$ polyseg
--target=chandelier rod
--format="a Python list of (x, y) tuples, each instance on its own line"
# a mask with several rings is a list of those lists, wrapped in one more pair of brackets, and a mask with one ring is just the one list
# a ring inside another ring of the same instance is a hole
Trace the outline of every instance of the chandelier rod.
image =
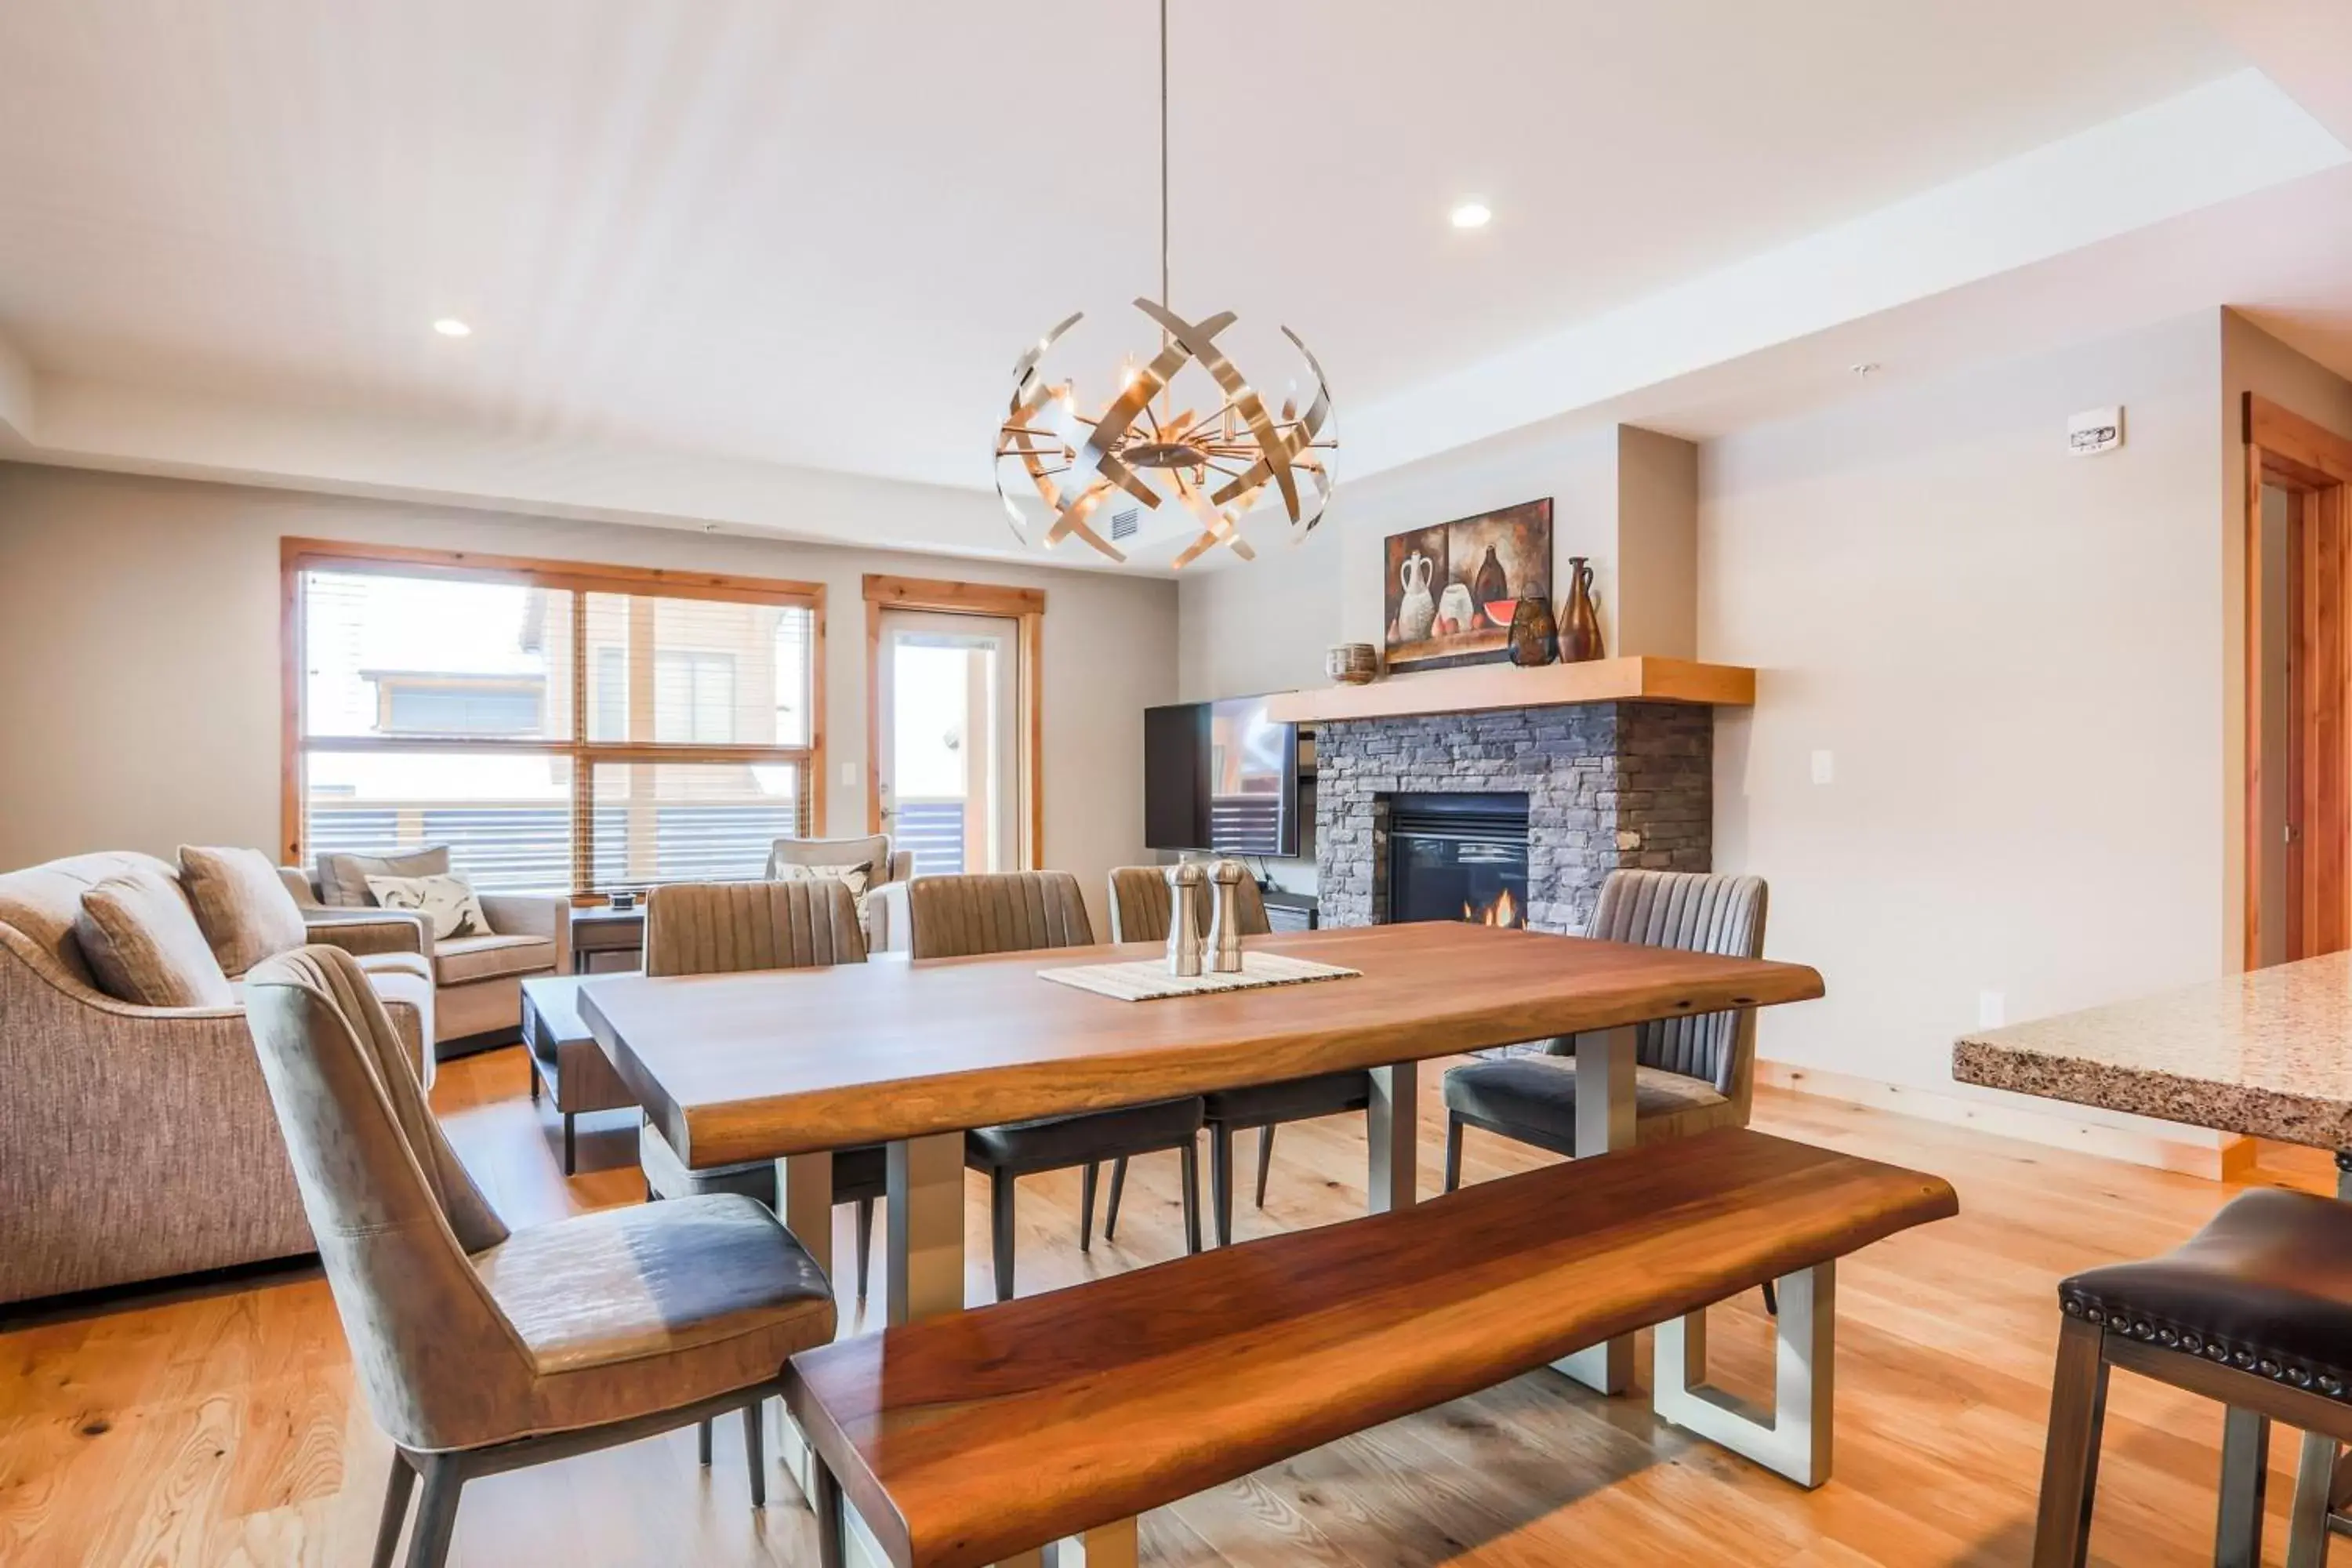
[(1160, 237), (1161, 307), (1172, 310), (1170, 300), (1169, 230), (1170, 226), (1169, 52), (1168, 0), (1160, 0)]

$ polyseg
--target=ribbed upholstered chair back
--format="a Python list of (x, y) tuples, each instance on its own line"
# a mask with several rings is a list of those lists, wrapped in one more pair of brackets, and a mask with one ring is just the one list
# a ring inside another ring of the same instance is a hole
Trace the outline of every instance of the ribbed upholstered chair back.
[(395, 1443), (421, 1451), (468, 1447), (523, 1435), (504, 1426), (529, 1404), (533, 1369), (520, 1338), (493, 1300), (468, 1258), (502, 1243), (509, 1234), (446, 1142), (382, 1005), (355, 960), (339, 948), (313, 945), (265, 961), (247, 975), (245, 999), (262, 1071), (278, 1119), (332, 1294), (373, 1414)]
[[(1604, 881), (1588, 935), (1605, 940), (1736, 957), (1760, 958), (1765, 937), (1768, 895), (1766, 882), (1756, 877), (1623, 869), (1612, 871)], [(1703, 1079), (1745, 1110), (1751, 1104), (1756, 1011), (1747, 1010), (1661, 1020), (1640, 1026), (1636, 1050), (1640, 1064)]]
[(865, 962), (868, 954), (854, 900), (844, 883), (830, 878), (810, 880), (658, 885), (647, 896), (645, 932), (645, 973), (652, 977), (748, 972)]
[(911, 957), (916, 960), (1090, 945), (1095, 939), (1076, 879), (1066, 871), (1024, 871), (1021, 872), (917, 878), (908, 885)]
[[(1172, 891), (1160, 867), (1121, 867), (1108, 873), (1112, 942), (1165, 941), (1172, 918)], [(1268, 934), (1272, 930), (1259, 885), (1247, 878), (1236, 886), (1240, 902), (1240, 931), (1243, 935)], [(1203, 887), (1199, 927), (1206, 932), (1213, 894)]]

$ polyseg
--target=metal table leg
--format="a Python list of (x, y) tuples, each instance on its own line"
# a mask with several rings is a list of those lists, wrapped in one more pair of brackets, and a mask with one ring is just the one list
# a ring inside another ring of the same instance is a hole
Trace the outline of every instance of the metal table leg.
[[(1629, 1026), (1573, 1037), (1577, 1085), (1576, 1154), (1579, 1158), (1633, 1147), (1635, 1134), (1635, 1029)], [(1631, 1387), (1635, 1342), (1626, 1335), (1555, 1362), (1556, 1369), (1604, 1394), (1620, 1394)]]
[(1412, 1207), (1417, 1201), (1417, 1162), (1418, 1063), (1410, 1061), (1371, 1069), (1371, 1098), (1368, 1109), (1368, 1212), (1373, 1215)]

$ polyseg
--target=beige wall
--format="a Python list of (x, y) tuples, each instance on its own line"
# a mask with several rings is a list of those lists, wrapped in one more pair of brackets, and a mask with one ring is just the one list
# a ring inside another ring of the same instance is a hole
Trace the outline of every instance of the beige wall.
[[(1826, 1001), (1765, 1014), (1760, 1046), (1767, 1058), (1906, 1085), (1948, 1086), (1952, 1037), (1977, 1024), (1979, 992), (2000, 991), (2014, 1021), (2211, 978), (2224, 955), (2224, 634), (2220, 447), (2213, 437), (2221, 331), (2209, 312), (2117, 339), (1907, 387), (1898, 382), (1843, 407), (1708, 443), (1701, 465), (1699, 632), (1701, 657), (1760, 668), (1757, 706), (1717, 729), (1717, 867), (1761, 873), (1772, 884), (1771, 952), (1818, 965), (1828, 982)], [(2126, 445), (2095, 459), (2066, 456), (2067, 415), (2109, 403), (2126, 405)], [(1811, 782), (1815, 750), (1834, 753), (1834, 784)]]
[[(0, 868), (97, 847), (130, 847), (167, 854), (183, 842), (274, 845), (279, 813), (278, 539), (289, 535), (824, 581), (828, 594), (825, 697), (826, 809), (832, 833), (863, 832), (866, 794), (863, 573), (873, 571), (1045, 587), (1045, 862), (1078, 873), (1098, 918), (1108, 868), (1141, 858), (1141, 710), (1176, 698), (1176, 588), (1166, 581), (179, 481), (0, 463)], [(854, 761), (861, 777), (845, 785), (839, 768)]]

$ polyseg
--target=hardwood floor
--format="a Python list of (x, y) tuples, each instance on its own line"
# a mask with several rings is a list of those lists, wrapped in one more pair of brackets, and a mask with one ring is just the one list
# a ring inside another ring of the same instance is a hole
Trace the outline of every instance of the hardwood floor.
[[(1836, 1479), (1811, 1494), (1654, 1420), (1639, 1399), (1603, 1400), (1547, 1372), (1388, 1426), (1144, 1518), (1145, 1561), (1160, 1564), (1412, 1568), (1423, 1564), (1999, 1565), (2026, 1561), (2056, 1328), (2054, 1281), (2077, 1267), (2162, 1250), (2192, 1231), (2234, 1188), (1781, 1092), (1760, 1092), (1756, 1124), (1766, 1131), (1940, 1173), (1959, 1188), (1961, 1216), (1880, 1243), (1841, 1267)], [(390, 1452), (357, 1396), (328, 1291), (312, 1270), (0, 1322), (0, 1561), (14, 1566), (365, 1563)], [(763, 1515), (748, 1507), (736, 1423), (720, 1423), (715, 1467), (697, 1467), (690, 1432), (470, 1486), (452, 1561), (471, 1567), (814, 1563), (810, 1516), (781, 1478)], [(2110, 1409), (2092, 1560), (2144, 1568), (2209, 1562), (2221, 1414), (2209, 1403), (2117, 1373)], [(580, 1178), (559, 1175), (554, 1117), (526, 1100), (520, 1053), (505, 1050), (447, 1065), (434, 1096), (454, 1140), (502, 1215), (522, 1224), (639, 1197), (632, 1121), (619, 1113), (583, 1122)], [(1022, 1182), (1020, 1279), (1024, 1295), (1181, 1252), (1174, 1155), (1136, 1161), (1117, 1243), (1076, 1250), (1076, 1173)], [(1240, 1208), (1242, 1237), (1360, 1214), (1364, 1168), (1360, 1118), (1284, 1129), (1265, 1213)], [(1752, 1298), (1715, 1310), (1711, 1328), (1717, 1376), (1747, 1393), (1767, 1386), (1767, 1328)], [(2333, 1166), (2317, 1152), (2269, 1149), (2255, 1180), (2329, 1192)], [(1472, 1132), (1465, 1180), (1486, 1180), (1549, 1157)], [(2274, 1442), (2267, 1563), (2283, 1560), (2293, 1440)], [(983, 1187), (968, 1187), (968, 1296), (989, 1299)], [(1422, 1187), (1437, 1190), (1441, 1125), (1437, 1063), (1424, 1074)], [(851, 1256), (846, 1209), (836, 1212), (836, 1255)]]

